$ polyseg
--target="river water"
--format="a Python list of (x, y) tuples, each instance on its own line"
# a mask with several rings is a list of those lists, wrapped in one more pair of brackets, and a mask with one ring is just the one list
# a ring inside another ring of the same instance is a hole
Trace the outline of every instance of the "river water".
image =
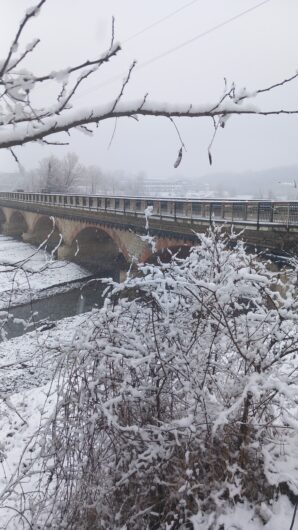
[(53, 322), (89, 311), (95, 307), (101, 307), (103, 303), (103, 299), (102, 295), (105, 287), (99, 280), (90, 282), (86, 280), (86, 284), (79, 287), (75, 287), (76, 283), (74, 284), (70, 283), (69, 287), (70, 289), (64, 292), (59, 292), (46, 298), (41, 298), (19, 306), (10, 307), (8, 318), (5, 318), (5, 323), (3, 329), (6, 339), (8, 339), (19, 336), (34, 329), (38, 328), (42, 331), (51, 328)]
[[(18, 240), (0, 234), (0, 339), (9, 339), (20, 336), (35, 329), (43, 331), (55, 326), (55, 322), (67, 317), (72, 317), (89, 311), (95, 307), (101, 307), (103, 303), (103, 295), (106, 285), (99, 276), (95, 276), (91, 271), (77, 264), (53, 259), (51, 254)], [(282, 265), (277, 262), (271, 264), (271, 269), (278, 273)], [(110, 271), (104, 275), (117, 279), (117, 271)]]
[[(89, 311), (94, 307), (100, 307), (103, 303), (103, 293), (106, 287), (99, 277), (94, 277), (90, 271), (76, 264), (53, 260), (50, 254), (40, 251), (30, 245), (6, 236), (0, 235), (0, 332), (3, 338), (8, 339), (22, 335), (37, 328), (43, 330), (50, 329), (55, 321)], [(115, 273), (111, 272), (104, 276), (115, 277)]]

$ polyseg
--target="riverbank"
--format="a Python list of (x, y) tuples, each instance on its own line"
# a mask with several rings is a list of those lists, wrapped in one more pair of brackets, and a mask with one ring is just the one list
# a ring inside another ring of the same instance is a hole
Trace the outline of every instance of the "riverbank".
[(93, 275), (90, 271), (74, 263), (61, 260), (56, 261), (51, 254), (41, 249), (6, 236), (0, 235), (0, 337), (5, 340), (28, 333), (42, 324), (46, 324), (91, 310), (94, 306), (101, 306), (104, 287), (98, 277)]
[(76, 264), (62, 260), (56, 261), (51, 254), (41, 249), (6, 236), (0, 234), (0, 309), (5, 309), (9, 306), (14, 306), (30, 302), (33, 299), (48, 296), (47, 289), (51, 289), (54, 287), (65, 286), (70, 282), (87, 279), (86, 278), (90, 277), (90, 272)]
[(21, 336), (0, 343), (0, 363), (1, 385), (1, 396), (5, 397), (15, 392), (19, 392), (46, 384), (53, 376), (54, 371), (59, 358), (69, 348), (73, 342), (84, 329), (88, 322), (96, 316), (94, 311), (67, 318), (65, 318), (55, 323), (53, 327), (44, 329), (43, 327), (38, 328)]
[[(23, 336), (0, 343), (0, 367), (1, 381), (0, 404), (0, 428), (1, 432), (0, 449), (0, 493), (2, 501), (0, 508), (0, 529), (13, 530), (19, 530), (18, 522), (14, 523), (11, 518), (19, 508), (23, 492), (36, 488), (38, 464), (22, 481), (23, 472), (27, 474), (27, 467), (32, 465), (32, 459), (38, 458), (39, 448), (35, 443), (36, 435), (41, 427), (46, 424), (55, 406), (56, 400), (55, 388), (60, 364), (69, 349), (73, 347), (75, 342), (84, 342), (92, 321), (96, 322), (96, 310), (91, 312), (64, 319), (56, 323), (53, 328), (44, 330), (38, 329)], [(19, 477), (23, 486), (16, 486)], [(11, 492), (10, 486), (12, 482), (14, 485)]]

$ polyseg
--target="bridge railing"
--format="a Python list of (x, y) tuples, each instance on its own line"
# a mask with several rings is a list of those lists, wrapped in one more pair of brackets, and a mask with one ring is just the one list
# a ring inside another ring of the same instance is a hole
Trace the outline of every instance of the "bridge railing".
[(298, 227), (298, 201), (287, 202), (282, 201), (235, 200), (172, 198), (130, 197), (116, 196), (44, 193), (22, 192), (0, 192), (0, 200), (32, 204), (40, 204), (50, 207), (103, 212), (129, 216), (144, 217), (144, 211), (148, 206), (152, 206), (152, 218), (176, 222), (222, 222), (259, 226), (279, 225), (289, 227)]

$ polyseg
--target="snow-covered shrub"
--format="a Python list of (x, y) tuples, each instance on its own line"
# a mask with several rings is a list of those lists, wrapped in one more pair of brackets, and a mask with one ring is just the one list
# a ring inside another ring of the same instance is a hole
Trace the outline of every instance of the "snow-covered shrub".
[(130, 277), (121, 285), (114, 284), (103, 308), (92, 315), (88, 334), (77, 333), (70, 352), (66, 357), (58, 383), (57, 410), (50, 430), (46, 431), (42, 484), (45, 494), (39, 497), (34, 509), (33, 521), (51, 524), (50, 528), (153, 530), (198, 528), (198, 514), (208, 518), (212, 513), (212, 524), (203, 527), (218, 530), (216, 519), (238, 502), (253, 503), (256, 516), (262, 524), (262, 513), (270, 512), (269, 503), (282, 492), (297, 494), (298, 474), (293, 463), (297, 453), (297, 353), (298, 342), (296, 289), (293, 278), (289, 277), (287, 286), (281, 285), (278, 274), (270, 272), (268, 264), (257, 256), (246, 253), (243, 243), (217, 229), (212, 229), (207, 235), (199, 236), (199, 243), (184, 260), (173, 257), (168, 264), (141, 266), (138, 277)]

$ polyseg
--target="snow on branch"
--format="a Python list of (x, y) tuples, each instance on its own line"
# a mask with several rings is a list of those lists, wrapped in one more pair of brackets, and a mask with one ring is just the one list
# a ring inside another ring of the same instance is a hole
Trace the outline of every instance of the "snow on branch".
[(14, 39), (11, 44), (8, 54), (1, 67), (0, 74), (0, 79), (6, 73), (11, 57), (18, 47), (19, 40), (22, 33), (29, 20), (33, 17), (37, 15), (40, 9), (47, 0), (41, 0), (37, 5), (32, 7), (26, 11), (26, 13), (24, 17), (20, 23), (16, 34)]
[[(282, 110), (262, 111), (250, 103), (240, 106), (230, 101), (220, 105), (216, 108), (212, 105), (183, 105), (151, 103), (147, 102), (144, 105), (137, 101), (131, 102), (121, 102), (114, 108), (115, 101), (102, 105), (84, 109), (68, 111), (67, 114), (62, 114), (47, 112), (47, 119), (37, 123), (33, 117), (29, 118), (29, 123), (15, 124), (10, 129), (6, 127), (3, 131), (0, 131), (0, 148), (7, 148), (42, 139), (47, 136), (63, 132), (68, 131), (74, 128), (115, 118), (138, 116), (171, 117), (186, 117), (190, 118), (217, 117), (221, 117), (236, 115), (259, 115), (298, 114), (298, 110)], [(65, 107), (62, 105), (62, 111)]]
[[(164, 104), (148, 101), (147, 94), (138, 100), (131, 102), (123, 101), (124, 92), (129, 83), (135, 63), (131, 65), (114, 99), (98, 106), (90, 106), (84, 109), (77, 109), (73, 103), (73, 98), (81, 84), (92, 75), (105, 63), (109, 62), (122, 48), (115, 40), (113, 19), (110, 48), (96, 58), (56, 71), (51, 71), (44, 75), (36, 75), (21, 66), (23, 62), (34, 51), (41, 39), (35, 39), (30, 43), (14, 59), (13, 57), (19, 47), (19, 42), (24, 28), (32, 17), (36, 16), (47, 0), (42, 0), (27, 11), (20, 23), (7, 55), (0, 65), (0, 148), (10, 148), (31, 142), (40, 141), (51, 135), (69, 131), (75, 128), (85, 131), (88, 124), (96, 124), (105, 120), (126, 117), (136, 118), (140, 116), (174, 118), (212, 118), (216, 132), (219, 126), (224, 127), (228, 118), (234, 115), (261, 115), (265, 116), (285, 114), (298, 114), (298, 108), (290, 110), (282, 107), (269, 110), (263, 110), (252, 103), (253, 98), (293, 82), (298, 77), (298, 73), (265, 88), (249, 92), (245, 89), (237, 91), (234, 84), (228, 87), (226, 81), (223, 94), (217, 101), (204, 104)], [(61, 86), (53, 95), (54, 101), (36, 109), (32, 102), (32, 94), (38, 85), (54, 81)], [(54, 144), (62, 142), (54, 140)]]
[[(47, 403), (43, 422), (29, 446), (38, 448), (37, 455), (25, 450), (17, 471), (0, 495), (0, 502), (11, 505), (12, 493), (23, 492), (18, 507), (29, 517), (32, 528), (44, 527), (45, 516), (49, 528), (111, 529), (208, 530), (228, 529), (251, 530), (290, 528), (290, 523), (272, 526), (276, 521), (276, 502), (284, 492), (297, 503), (298, 483), (297, 459), (298, 455), (297, 368), (298, 335), (296, 274), (289, 278), (280, 293), (279, 274), (271, 271), (268, 263), (258, 255), (248, 253), (243, 242), (219, 228), (211, 227), (207, 234), (198, 234), (200, 244), (192, 248), (185, 260), (173, 255), (170, 261), (141, 265), (136, 275), (129, 275), (124, 283), (112, 282), (103, 307), (89, 314), (85, 324), (73, 332), (73, 339), (64, 345), (52, 385), (56, 396), (49, 419)], [(249, 504), (249, 524), (243, 523), (232, 525), (229, 512)], [(292, 517), (293, 507), (287, 502), (287, 513)], [(147, 219), (152, 212), (149, 206), (145, 213)], [(270, 526), (263, 522), (271, 520)]]

